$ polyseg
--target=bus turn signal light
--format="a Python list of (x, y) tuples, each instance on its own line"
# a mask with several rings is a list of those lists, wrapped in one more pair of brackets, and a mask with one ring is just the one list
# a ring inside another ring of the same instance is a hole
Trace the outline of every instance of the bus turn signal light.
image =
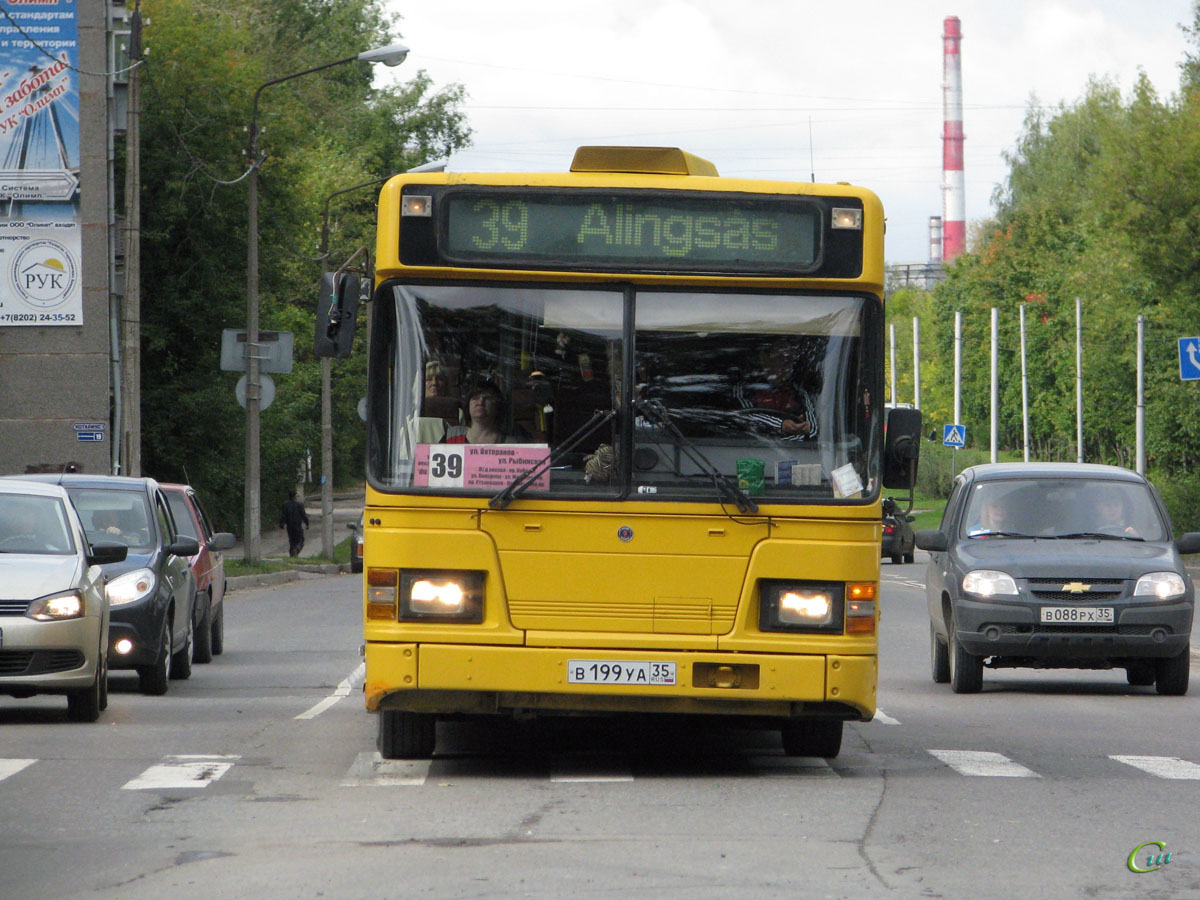
[(396, 595), (399, 575), (397, 570), (387, 569), (369, 568), (367, 572), (367, 585), (366, 618), (377, 620), (396, 620)]
[(877, 587), (876, 583), (848, 583), (845, 615), (845, 633), (863, 635), (876, 634), (876, 597)]

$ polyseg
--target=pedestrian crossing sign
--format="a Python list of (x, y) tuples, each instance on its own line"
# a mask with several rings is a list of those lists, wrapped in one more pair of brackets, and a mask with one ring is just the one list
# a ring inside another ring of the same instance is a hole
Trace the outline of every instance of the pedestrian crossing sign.
[(957, 449), (965, 447), (965, 440), (966, 430), (965, 426), (957, 424), (945, 424), (944, 429), (943, 444), (948, 447), (952, 447)]

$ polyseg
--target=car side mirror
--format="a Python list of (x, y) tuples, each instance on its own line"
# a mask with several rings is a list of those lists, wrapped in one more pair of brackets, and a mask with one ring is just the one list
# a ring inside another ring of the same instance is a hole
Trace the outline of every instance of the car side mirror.
[(1200, 553), (1200, 532), (1191, 532), (1183, 534), (1175, 544), (1179, 553), (1183, 555)]
[(91, 544), (87, 559), (88, 565), (102, 565), (122, 562), (126, 559), (128, 552), (128, 546), (122, 543), (107, 541), (96, 541)]
[(916, 516), (912, 515), (907, 515), (905, 518), (907, 522), (911, 522), (915, 521)]
[(920, 446), (921, 412), (915, 409), (896, 408), (889, 411), (887, 418), (884, 451), (883, 486), (888, 489), (911, 490), (915, 487)]
[(210, 551), (217, 552), (230, 550), (234, 548), (236, 544), (236, 538), (232, 533), (224, 532), (214, 533), (207, 543), (207, 547)]
[(179, 536), (174, 543), (167, 545), (164, 549), (169, 553), (179, 556), (188, 557), (193, 556), (199, 553), (199, 543), (195, 538)]
[(358, 526), (354, 523), (347, 523), (346, 526), (349, 530), (356, 531)]
[(916, 546), (923, 550), (931, 552), (945, 552), (948, 548), (948, 540), (946, 535), (941, 531), (934, 529), (927, 529), (915, 532), (914, 538)]

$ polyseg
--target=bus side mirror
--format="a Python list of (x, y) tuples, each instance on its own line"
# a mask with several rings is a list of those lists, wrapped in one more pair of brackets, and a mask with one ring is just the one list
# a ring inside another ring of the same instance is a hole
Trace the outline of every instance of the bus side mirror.
[(322, 278), (317, 307), (314, 341), (314, 355), (318, 358), (328, 357), (342, 359), (348, 358), (351, 352), (362, 288), (362, 280), (357, 276), (343, 273), (335, 277), (335, 273), (325, 273)]
[(911, 490), (915, 487), (920, 446), (921, 424), (921, 413), (917, 409), (895, 408), (889, 411), (886, 423), (886, 435), (884, 449), (883, 486), (888, 489)]

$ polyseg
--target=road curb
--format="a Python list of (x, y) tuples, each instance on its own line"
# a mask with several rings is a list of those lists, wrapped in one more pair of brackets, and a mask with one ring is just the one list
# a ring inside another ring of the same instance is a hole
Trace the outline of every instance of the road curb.
[(349, 572), (349, 564), (327, 564), (323, 565), (301, 565), (285, 571), (230, 577), (226, 579), (226, 591), (233, 591), (272, 586), (298, 580), (321, 577)]

